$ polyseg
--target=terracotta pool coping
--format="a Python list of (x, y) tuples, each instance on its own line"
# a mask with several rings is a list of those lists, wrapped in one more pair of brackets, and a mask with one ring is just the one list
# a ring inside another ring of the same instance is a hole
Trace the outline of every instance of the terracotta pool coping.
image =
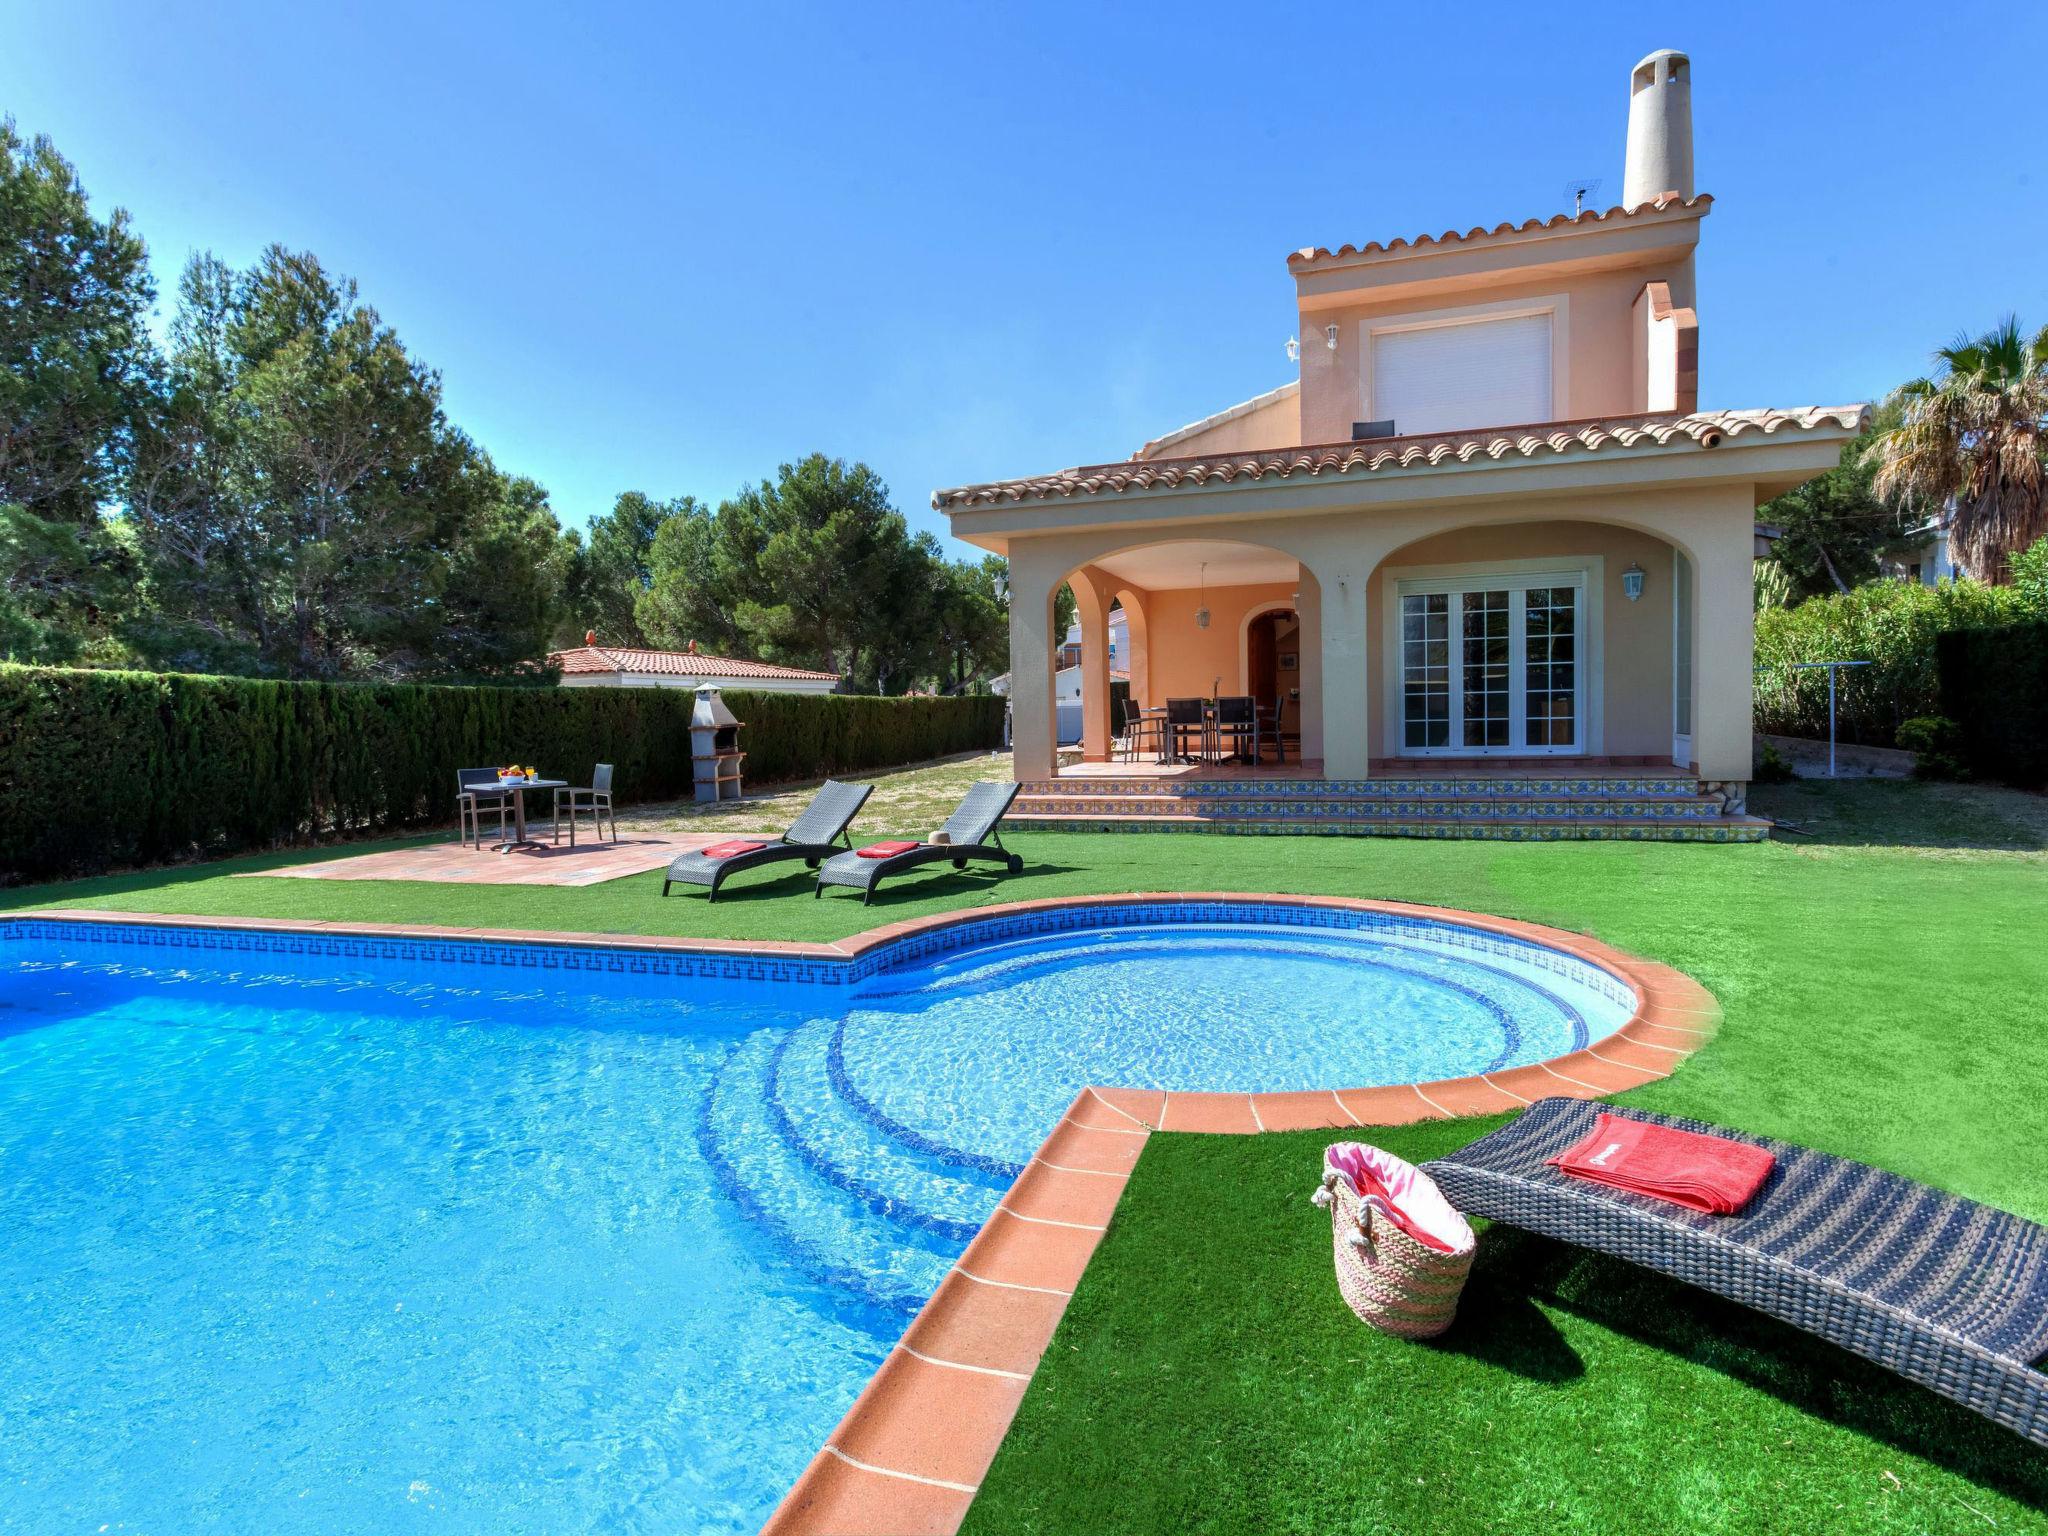
[(1467, 911), (1364, 899), (1224, 892), (1103, 895), (1005, 903), (887, 924), (830, 944), (56, 909), (12, 911), (0, 920), (49, 920), (855, 960), (876, 947), (944, 928), (1031, 911), (1140, 903), (1253, 902), (1379, 913), (1452, 923), (1552, 947), (1606, 970), (1632, 988), (1638, 1005), (1624, 1027), (1581, 1050), (1541, 1063), (1467, 1077), (1394, 1087), (1267, 1093), (1168, 1092), (1089, 1087), (1080, 1093), (763, 1528), (765, 1536), (951, 1535), (962, 1521), (1070, 1298), (1114, 1213), (1129, 1175), (1153, 1130), (1230, 1134), (1402, 1124), (1505, 1112), (1545, 1097), (1597, 1098), (1663, 1078), (1710, 1037), (1721, 1015), (1713, 995), (1684, 973), (1575, 933)]

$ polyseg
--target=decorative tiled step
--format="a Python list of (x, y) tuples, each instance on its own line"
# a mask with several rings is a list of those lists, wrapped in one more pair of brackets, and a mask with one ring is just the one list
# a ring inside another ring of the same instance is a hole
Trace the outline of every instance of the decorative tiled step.
[(1380, 817), (1297, 816), (1278, 820), (1184, 813), (1093, 817), (1076, 814), (1010, 815), (1005, 825), (1048, 831), (1360, 836), (1518, 841), (1614, 840), (1743, 843), (1767, 841), (1772, 823), (1760, 818), (1745, 816), (1652, 819), (1613, 817), (1470, 816), (1428, 819)]
[(1683, 795), (1557, 795), (1483, 796), (1429, 792), (1377, 796), (1275, 797), (1257, 793), (1194, 796), (1157, 792), (1079, 795), (1019, 795), (1011, 818), (1086, 816), (1093, 818), (1159, 815), (1187, 815), (1215, 819), (1457, 820), (1538, 817), (1557, 819), (1709, 820), (1723, 815), (1722, 800), (1690, 789)]

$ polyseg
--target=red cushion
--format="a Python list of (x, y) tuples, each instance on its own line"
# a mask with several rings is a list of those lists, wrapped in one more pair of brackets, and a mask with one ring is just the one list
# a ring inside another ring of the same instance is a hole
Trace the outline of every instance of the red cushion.
[(858, 849), (857, 853), (860, 857), (874, 859), (883, 859), (913, 850), (921, 846), (917, 842), (911, 841), (892, 840), (878, 843)]
[(700, 851), (707, 857), (722, 860), (761, 849), (767, 846), (766, 842), (745, 840), (728, 840), (708, 847)]

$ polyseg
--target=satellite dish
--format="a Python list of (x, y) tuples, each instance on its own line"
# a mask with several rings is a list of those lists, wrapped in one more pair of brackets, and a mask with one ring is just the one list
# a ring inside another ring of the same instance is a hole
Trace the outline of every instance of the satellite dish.
[(1564, 187), (1564, 195), (1573, 201), (1575, 217), (1584, 212), (1587, 202), (1596, 198), (1602, 185), (1602, 177), (1585, 177), (1569, 180)]

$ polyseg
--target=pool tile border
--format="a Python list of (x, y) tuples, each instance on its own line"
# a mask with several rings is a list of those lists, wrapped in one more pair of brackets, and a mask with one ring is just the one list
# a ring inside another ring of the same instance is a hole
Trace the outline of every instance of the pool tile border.
[(1712, 1036), (1721, 1014), (1712, 993), (1672, 967), (1634, 957), (1587, 936), (1483, 914), (1404, 903), (1241, 893), (1138, 893), (1006, 903), (883, 925), (834, 943), (752, 941), (57, 909), (0, 914), (0, 940), (33, 923), (193, 928), (231, 933), (312, 935), (346, 941), (444, 941), (516, 947), (507, 964), (547, 964), (526, 949), (611, 950), (606, 969), (666, 969), (648, 961), (693, 959), (691, 969), (754, 978), (849, 982), (887, 963), (941, 954), (974, 936), (1059, 911), (1077, 926), (1088, 909), (1136, 906), (1211, 907), (1282, 906), (1448, 924), (1563, 952), (1615, 978), (1635, 998), (1632, 1016), (1620, 1030), (1557, 1059), (1475, 1076), (1402, 1086), (1242, 1094), (1085, 1088), (1080, 1093), (763, 1528), (765, 1536), (950, 1536), (960, 1525), (1153, 1131), (1220, 1134), (1384, 1126), (1504, 1112), (1548, 1096), (1599, 1098), (1665, 1077)]

